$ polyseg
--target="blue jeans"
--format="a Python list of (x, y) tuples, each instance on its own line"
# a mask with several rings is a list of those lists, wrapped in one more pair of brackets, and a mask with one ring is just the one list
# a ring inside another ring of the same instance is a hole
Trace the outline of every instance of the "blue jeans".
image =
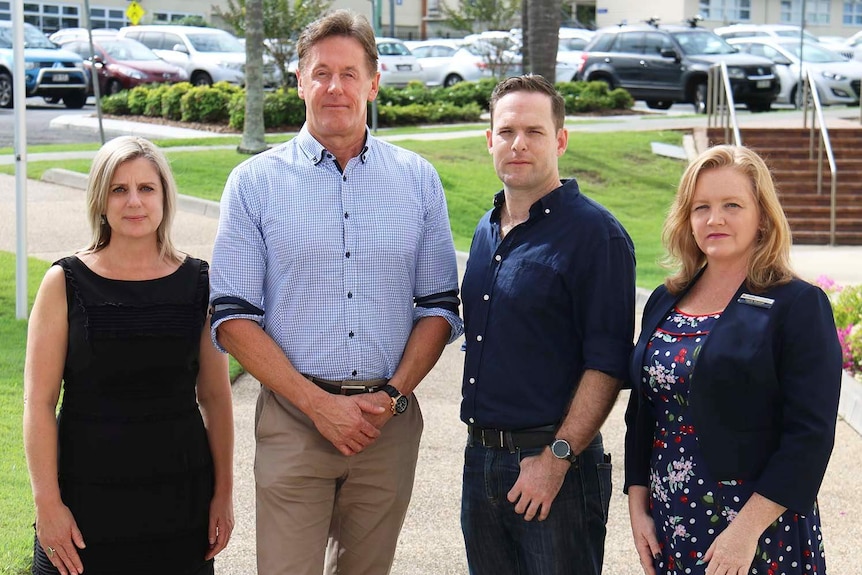
[(600, 433), (580, 455), (577, 466), (573, 465), (567, 475), (545, 521), (526, 521), (514, 511), (514, 505), (507, 500), (507, 495), (518, 478), (521, 459), (540, 454), (544, 447), (511, 452), (505, 449), (486, 448), (479, 444), (466, 445), (463, 480), (461, 520), (470, 575), (601, 575), (606, 527), (611, 490), (611, 469), (610, 456), (605, 456)]

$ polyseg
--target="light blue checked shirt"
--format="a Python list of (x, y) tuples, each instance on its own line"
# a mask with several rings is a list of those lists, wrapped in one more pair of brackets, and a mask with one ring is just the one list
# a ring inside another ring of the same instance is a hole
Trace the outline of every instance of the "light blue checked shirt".
[(450, 342), (463, 333), (463, 324), (457, 313), (457, 266), (442, 183), (432, 165), (418, 155), (366, 135), (366, 148), (340, 171), (333, 156), (304, 128), (294, 139), (248, 160), (233, 170), (225, 186), (211, 269), (212, 336), (217, 346), (216, 330), (222, 322), (241, 317), (258, 322), (300, 372), (334, 380), (392, 378), (415, 322), (425, 316), (443, 316), (451, 326)]

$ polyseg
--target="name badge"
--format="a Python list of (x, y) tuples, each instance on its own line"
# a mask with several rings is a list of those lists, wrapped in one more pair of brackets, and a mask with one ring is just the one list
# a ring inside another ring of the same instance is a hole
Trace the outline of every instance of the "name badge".
[(739, 303), (767, 309), (771, 308), (775, 301), (774, 299), (743, 293), (737, 301)]

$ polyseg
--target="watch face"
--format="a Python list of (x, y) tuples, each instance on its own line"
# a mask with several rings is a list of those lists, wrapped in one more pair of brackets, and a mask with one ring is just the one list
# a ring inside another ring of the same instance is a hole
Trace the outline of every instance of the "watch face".
[(554, 456), (560, 459), (564, 459), (568, 458), (571, 454), (571, 449), (569, 444), (564, 440), (559, 439), (554, 441), (551, 445), (551, 449)]
[(398, 397), (395, 401), (395, 412), (398, 414), (404, 413), (408, 406), (408, 398), (402, 395)]

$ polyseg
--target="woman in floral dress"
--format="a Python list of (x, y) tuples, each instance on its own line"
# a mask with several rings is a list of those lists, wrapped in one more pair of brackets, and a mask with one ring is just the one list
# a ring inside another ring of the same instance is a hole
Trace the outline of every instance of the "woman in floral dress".
[(643, 312), (643, 329), (632, 357), (630, 377), (633, 389), (626, 415), (626, 484), (633, 535), (643, 569), (648, 575), (787, 575), (827, 573), (816, 497), (833, 447), (841, 373), (841, 356), (829, 301), (821, 290), (795, 277), (789, 265), (790, 232), (767, 167), (755, 153), (739, 146), (717, 146), (705, 152), (686, 169), (662, 234), (670, 262), (677, 270), (651, 296)]

